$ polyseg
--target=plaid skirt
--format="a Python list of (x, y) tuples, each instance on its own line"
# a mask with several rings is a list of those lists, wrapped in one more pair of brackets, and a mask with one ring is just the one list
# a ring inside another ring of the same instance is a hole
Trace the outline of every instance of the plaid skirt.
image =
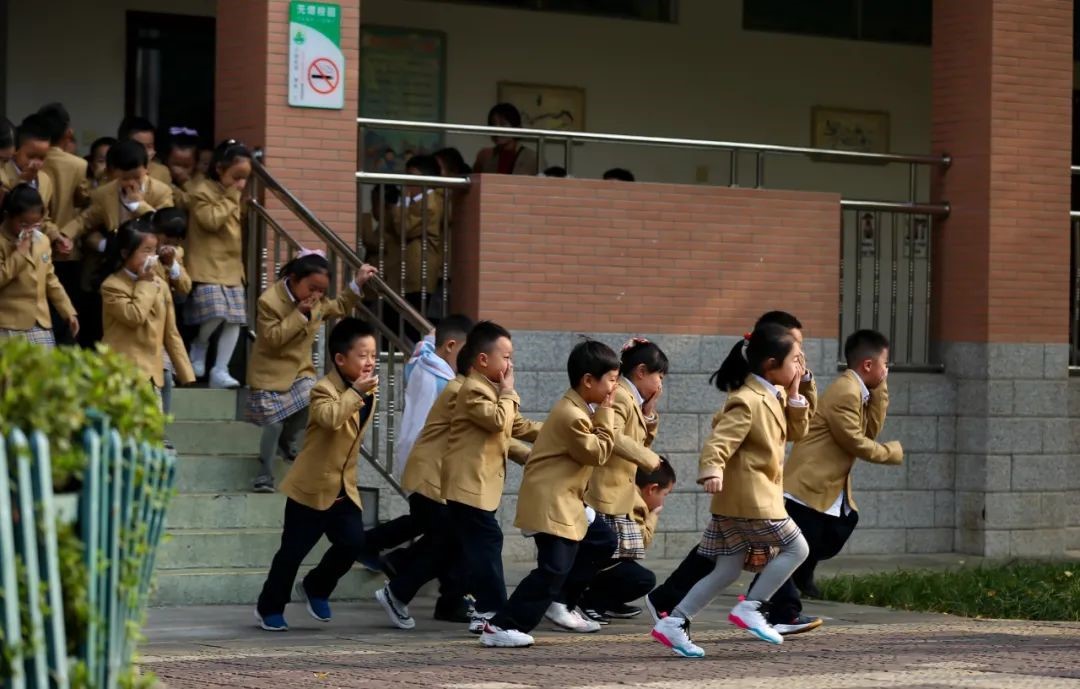
[(645, 555), (644, 537), (639, 525), (627, 515), (612, 515), (597, 513), (597, 518), (601, 519), (616, 535), (618, 539), (618, 545), (612, 557), (616, 559), (643, 559)]
[(295, 380), (289, 390), (285, 392), (279, 392), (251, 389), (247, 400), (246, 417), (248, 421), (260, 427), (279, 422), (308, 407), (310, 403), (310, 393), (316, 382), (314, 377), (303, 377)]
[(28, 330), (17, 330), (0, 328), (0, 338), (6, 339), (15, 338), (23, 338), (31, 343), (51, 348), (56, 346), (54, 335), (52, 329), (46, 329), (36, 324)]
[(802, 533), (790, 517), (781, 520), (747, 519), (713, 515), (697, 548), (700, 555), (714, 559), (719, 557), (745, 553), (744, 569), (754, 572), (759, 571), (774, 557), (779, 548), (786, 546), (797, 540)]
[(185, 306), (185, 322), (189, 325), (199, 325), (212, 319), (223, 318), (227, 324), (247, 324), (245, 287), (239, 286), (227, 286), (211, 284), (198, 284), (192, 289)]

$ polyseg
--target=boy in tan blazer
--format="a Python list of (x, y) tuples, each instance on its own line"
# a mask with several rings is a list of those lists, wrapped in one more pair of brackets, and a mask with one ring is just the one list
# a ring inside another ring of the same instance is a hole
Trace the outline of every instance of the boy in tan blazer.
[(45, 170), (46, 161), (50, 147), (50, 131), (48, 121), (41, 115), (33, 114), (25, 118), (16, 130), (16, 148), (13, 158), (0, 167), (0, 198), (18, 184), (25, 183), (37, 190), (45, 206), (45, 213), (41, 225), (41, 232), (52, 242), (56, 253), (69, 252), (72, 244), (61, 236), (55, 221), (50, 211), (55, 195), (55, 182)]
[(853, 497), (850, 473), (857, 458), (880, 464), (901, 464), (904, 456), (899, 441), (880, 443), (874, 440), (884, 424), (888, 403), (887, 383), (889, 342), (880, 332), (860, 330), (851, 335), (844, 344), (848, 369), (829, 386), (804, 438), (796, 442), (784, 467), (785, 506), (789, 515), (801, 529), (809, 547), (809, 555), (792, 576), (770, 600), (767, 620), (781, 634), (801, 633), (820, 626), (821, 619), (803, 615), (798, 590), (812, 597), (821, 596), (812, 578), (817, 562), (836, 556), (858, 523), (858, 511)]
[(150, 178), (167, 185), (172, 185), (172, 177), (168, 167), (155, 159), (156, 153), (156, 129), (152, 123), (144, 117), (138, 116), (127, 116), (122, 121), (118, 129), (117, 139), (121, 142), (131, 140), (144, 147), (148, 159), (147, 171)]
[(361, 502), (357, 485), (357, 464), (363, 435), (375, 412), (374, 392), (378, 385), (377, 366), (378, 350), (374, 330), (369, 324), (354, 318), (344, 318), (334, 327), (329, 336), (329, 349), (335, 368), (312, 389), (309, 420), (301, 450), (280, 488), (287, 497), (281, 546), (275, 555), (256, 607), (256, 616), (265, 631), (288, 631), (283, 613), (299, 568), (304, 558), (325, 534), (332, 545), (320, 562), (296, 587), (298, 595), (306, 601), (309, 614), (319, 621), (330, 621), (331, 613), (328, 598), (338, 582), (351, 568), (363, 546), (364, 529)]
[[(519, 412), (520, 399), (514, 389), (513, 346), (509, 332), (495, 323), (484, 321), (475, 325), (464, 345), (472, 354), (472, 369), (459, 390), (440, 473), (441, 497), (446, 500), (451, 524), (470, 569), (469, 591), (476, 597), (476, 608), (480, 617), (489, 617), (506, 603), (506, 593), (501, 556), (503, 535), (495, 513), (500, 504), (504, 487), (506, 462), (511, 438), (533, 442), (543, 425), (526, 419)], [(470, 629), (480, 631), (480, 623)]]
[(171, 189), (166, 185), (148, 177), (146, 173), (146, 155), (142, 146), (131, 140), (110, 147), (107, 156), (107, 164), (111, 180), (90, 193), (90, 205), (61, 228), (61, 233), (79, 247), (82, 254), (82, 287), (85, 291), (83, 310), (84, 319), (78, 340), (83, 347), (92, 347), (102, 336), (100, 295), (91, 289), (92, 278), (100, 271), (107, 239), (124, 222), (173, 205)]
[[(612, 405), (618, 383), (619, 358), (608, 346), (596, 341), (583, 341), (573, 348), (567, 364), (571, 387), (553, 408), (539, 434), (526, 466), (519, 494), (515, 525), (527, 536), (534, 536), (538, 552), (536, 568), (522, 580), (503, 608), (496, 613), (482, 630), (481, 643), (489, 647), (522, 647), (535, 643), (528, 633), (546, 616), (557, 622), (566, 615), (602, 565), (609, 560), (617, 544), (614, 533), (600, 520), (589, 521), (584, 504), (585, 491), (594, 468), (608, 461), (615, 447), (616, 420)], [(600, 626), (594, 623), (577, 631), (598, 631)]]

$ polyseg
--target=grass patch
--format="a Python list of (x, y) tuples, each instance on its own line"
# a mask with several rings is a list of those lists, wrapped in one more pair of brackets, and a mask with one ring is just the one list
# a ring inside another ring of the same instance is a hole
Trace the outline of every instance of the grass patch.
[(1016, 619), (1050, 621), (1080, 621), (1080, 563), (1048, 563), (1015, 561), (1001, 564), (986, 564), (976, 567), (939, 571), (918, 570), (832, 577), (818, 581), (824, 600), (888, 607), (902, 610), (938, 612), (977, 618)]

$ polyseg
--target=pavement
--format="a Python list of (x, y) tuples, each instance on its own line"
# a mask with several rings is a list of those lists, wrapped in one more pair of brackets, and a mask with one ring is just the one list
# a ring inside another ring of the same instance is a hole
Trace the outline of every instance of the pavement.
[[(805, 611), (826, 618), (825, 626), (773, 647), (726, 623), (727, 610), (750, 579), (747, 575), (694, 621), (693, 638), (707, 651), (704, 660), (681, 659), (651, 639), (648, 615), (611, 624), (595, 635), (574, 635), (555, 631), (545, 624), (533, 632), (538, 644), (528, 649), (485, 649), (459, 625), (432, 621), (432, 599), (420, 598), (411, 606), (418, 628), (406, 632), (391, 627), (380, 607), (369, 601), (336, 603), (332, 623), (318, 623), (295, 603), (286, 612), (292, 628), (288, 633), (268, 633), (257, 629), (250, 606), (160, 608), (151, 610), (140, 650), (143, 670), (155, 673), (164, 687), (268, 687), (498, 689), (566, 688), (603, 689), (626, 687), (717, 689), (736, 688), (859, 689), (874, 687), (935, 687), (1080, 689), (1080, 623), (1042, 623), (971, 619), (808, 600)], [(961, 555), (894, 558), (840, 558), (822, 566), (822, 575), (891, 569), (966, 566), (979, 562)], [(662, 577), (676, 563), (650, 562)], [(507, 580), (516, 581), (516, 572), (507, 571)]]

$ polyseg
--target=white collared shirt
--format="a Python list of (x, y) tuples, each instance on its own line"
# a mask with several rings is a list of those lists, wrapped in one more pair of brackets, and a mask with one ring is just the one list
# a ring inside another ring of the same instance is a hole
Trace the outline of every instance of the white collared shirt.
[[(38, 179), (36, 175), (33, 179), (26, 183), (36, 190), (39, 188), (38, 183)], [(12, 159), (12, 164), (18, 176), (21, 180), (22, 171), (16, 163)]]
[(434, 189), (429, 189), (425, 192), (420, 193), (412, 196), (403, 198), (403, 206), (407, 208), (413, 204), (421, 202), (421, 201), (425, 195), (429, 195), (434, 192)]
[[(768, 392), (779, 399), (781, 399), (781, 390), (763, 377), (756, 374), (751, 374)], [(790, 406), (797, 407), (804, 407), (808, 406), (808, 401), (800, 394), (788, 398), (787, 402)]]

